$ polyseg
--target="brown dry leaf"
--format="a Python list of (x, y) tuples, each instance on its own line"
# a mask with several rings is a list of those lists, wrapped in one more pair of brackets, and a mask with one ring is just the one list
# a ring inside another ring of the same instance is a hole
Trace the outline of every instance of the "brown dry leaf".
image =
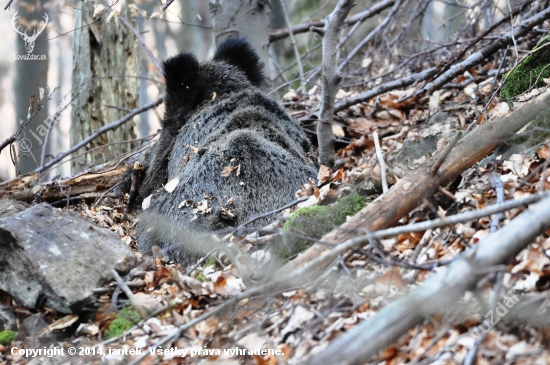
[(71, 314), (63, 317), (57, 320), (42, 330), (37, 333), (38, 336), (45, 334), (49, 332), (57, 330), (61, 330), (69, 327), (73, 324), (79, 319), (79, 315), (73, 314)]
[[(217, 294), (231, 296), (241, 293), (244, 287), (242, 279), (237, 277), (230, 272), (219, 272), (212, 275), (212, 279), (214, 283), (214, 290)], [(219, 276), (216, 278), (214, 277)]]
[(396, 109), (388, 109), (389, 114), (390, 114), (395, 118), (400, 120), (401, 121), (405, 120), (406, 118), (406, 117), (405, 113), (400, 110)]
[(528, 175), (530, 171), (530, 166), (533, 161), (533, 156), (528, 157), (518, 154), (514, 154), (510, 156), (508, 161), (504, 161), (502, 165), (504, 170), (509, 170), (515, 173), (518, 177), (522, 178)]
[(160, 265), (155, 269), (154, 276), (154, 282), (156, 286), (160, 285), (161, 280), (166, 281), (165, 279), (172, 277), (170, 271), (164, 266)]
[(550, 267), (550, 258), (545, 254), (534, 248), (531, 248), (526, 255), (526, 257), (522, 257), (521, 262), (512, 269), (512, 273), (517, 273), (526, 270), (530, 272), (542, 276), (549, 270), (546, 268)]
[(299, 101), (300, 99), (300, 97), (296, 91), (292, 90), (291, 90), (285, 94), (282, 98), (282, 100), (287, 102), (292, 101)]
[(344, 169), (342, 168), (333, 173), (332, 177), (332, 181), (335, 181), (342, 180), (342, 178), (344, 175)]
[(547, 144), (542, 146), (536, 150), (536, 153), (539, 157), (540, 158), (547, 160), (550, 158), (550, 148)]
[(341, 125), (337, 124), (333, 124), (332, 127), (332, 129), (334, 136), (339, 137), (345, 137), (345, 133), (344, 130)]
[(401, 275), (398, 270), (394, 267), (386, 271), (386, 273), (377, 279), (377, 283), (386, 286), (390, 285), (400, 289), (406, 288), (406, 284), (404, 282), (401, 277)]
[(159, 296), (154, 296), (141, 292), (139, 292), (134, 294), (135, 299), (137, 303), (146, 309), (147, 311), (152, 312), (158, 309), (162, 306), (162, 298)]
[(114, 320), (116, 317), (116, 313), (112, 308), (111, 303), (110, 301), (100, 306), (97, 312), (95, 317), (95, 321), (102, 330), (107, 328), (109, 326), (110, 322)]
[(321, 165), (319, 169), (318, 176), (317, 175), (318, 182), (317, 186), (319, 186), (323, 184), (325, 182), (329, 180), (332, 174), (332, 173), (331, 169), (324, 165)]
[(376, 128), (377, 124), (372, 120), (364, 118), (357, 118), (348, 120), (349, 132), (351, 136), (356, 136), (358, 137), (371, 132)]
[(226, 166), (222, 171), (221, 176), (224, 177), (228, 177), (231, 173), (233, 171), (239, 168), (240, 167), (234, 166), (228, 165), (230, 166)]
[(285, 327), (281, 331), (281, 335), (284, 336), (288, 333), (290, 333), (300, 329), (305, 325), (311, 321), (315, 316), (315, 314), (301, 305), (297, 305), (294, 309), (291, 316), (288, 321)]
[(375, 116), (379, 119), (381, 119), (385, 121), (390, 120), (391, 120), (391, 115), (387, 110), (383, 110), (381, 111), (376, 113)]

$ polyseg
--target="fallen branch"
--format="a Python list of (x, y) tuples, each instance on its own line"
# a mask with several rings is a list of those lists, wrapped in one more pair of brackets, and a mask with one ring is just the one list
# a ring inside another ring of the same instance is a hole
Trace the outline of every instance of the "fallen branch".
[(465, 252), (462, 258), (452, 263), (446, 270), (427, 279), (422, 286), (413, 291), (406, 296), (387, 305), (374, 316), (335, 340), (322, 352), (309, 358), (304, 364), (326, 363), (331, 364), (363, 364), (379, 351), (386, 347), (425, 318), (440, 312), (442, 308), (457, 301), (464, 292), (474, 287), (489, 267), (505, 263), (515, 256), (538, 236), (550, 228), (550, 196), (546, 198), (528, 209), (503, 228), (487, 237)]
[(501, 36), (492, 44), (479, 51), (472, 54), (468, 58), (461, 62), (453, 64), (450, 68), (436, 79), (428, 84), (423, 88), (416, 91), (414, 95), (419, 95), (425, 93), (429, 94), (438, 89), (449, 81), (462, 74), (468, 69), (481, 63), (487, 57), (491, 56), (500, 49), (508, 45), (513, 43), (514, 39), (524, 36), (532, 29), (546, 20), (550, 18), (550, 8), (546, 8), (546, 9), (526, 20), (522, 24), (505, 35)]
[[(394, 226), (399, 220), (421, 204), (424, 199), (431, 197), (439, 191), (440, 187), (445, 186), (454, 180), (465, 170), (489, 154), (499, 145), (532, 120), (541, 112), (547, 109), (550, 102), (550, 91), (539, 96), (511, 114), (496, 121), (485, 124), (461, 138), (449, 154), (436, 174), (432, 175), (430, 162), (425, 163), (403, 178), (376, 202), (369, 204), (340, 227), (323, 236), (320, 243), (316, 243), (292, 261), (279, 270), (279, 273), (292, 273), (296, 277), (296, 272), (312, 260), (319, 260), (330, 252), (331, 246), (322, 242), (334, 244), (344, 242), (356, 236), (359, 229), (366, 229), (372, 232)], [(318, 271), (311, 275), (316, 276), (333, 261), (327, 256), (324, 262), (317, 265)]]
[(389, 91), (411, 85), (417, 82), (429, 79), (437, 73), (438, 67), (433, 67), (412, 75), (408, 76), (379, 85), (354, 97), (345, 99), (335, 104), (334, 108), (334, 112), (340, 111), (358, 103), (365, 102), (377, 96)]
[(103, 172), (81, 174), (75, 177), (45, 183), (35, 186), (34, 185), (38, 176), (37, 172), (30, 173), (0, 184), (0, 199), (6, 198), (28, 202), (32, 202), (37, 197), (41, 201), (54, 202), (66, 199), (69, 195), (71, 198), (90, 199), (96, 199), (102, 196), (103, 192), (119, 182), (126, 170), (124, 163), (117, 167)]

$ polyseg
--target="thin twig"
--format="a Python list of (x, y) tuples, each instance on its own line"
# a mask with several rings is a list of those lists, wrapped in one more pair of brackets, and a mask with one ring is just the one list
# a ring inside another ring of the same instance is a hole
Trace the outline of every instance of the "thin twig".
[(388, 186), (386, 176), (386, 166), (384, 161), (382, 152), (380, 146), (379, 140), (377, 132), (374, 132), (373, 135), (375, 146), (376, 153), (379, 165), (380, 166), (381, 180), (382, 185), (383, 193), (386, 193), (388, 190)]
[(149, 317), (146, 310), (139, 304), (130, 288), (126, 284), (119, 275), (115, 269), (111, 269), (111, 273), (116, 281), (118, 285), (124, 292), (132, 304), (132, 305), (138, 312), (143, 320), (146, 321)]
[(98, 129), (88, 137), (83, 140), (76, 145), (71, 148), (67, 151), (59, 155), (51, 161), (37, 168), (34, 172), (41, 172), (59, 162), (69, 155), (75, 152), (99, 136), (111, 130), (113, 130), (130, 120), (136, 115), (155, 107), (162, 103), (164, 97), (160, 97), (154, 101), (147, 104), (141, 107), (134, 109), (129, 113), (120, 119), (116, 121), (110, 123)]
[(17, 138), (15, 134), (5, 139), (0, 145), (0, 153), (6, 147), (17, 140)]
[[(123, 16), (119, 16), (119, 18), (123, 23), (136, 37), (137, 38), (147, 54), (149, 58), (155, 66), (161, 75), (163, 73), (163, 69), (160, 63), (146, 44), (144, 39), (138, 31), (132, 27), (132, 26)], [(166, 4), (170, 5), (167, 2)]]
[[(362, 22), (370, 18), (391, 6), (395, 4), (395, 0), (387, 0), (375, 4), (365, 11), (352, 16), (344, 20), (344, 25), (347, 26)], [(322, 28), (326, 25), (324, 20), (304, 23), (292, 27), (292, 32), (295, 36), (296, 34), (308, 32), (312, 26), (315, 27)], [(269, 44), (289, 36), (289, 29), (278, 29), (270, 32), (269, 39)]]
[(391, 11), (390, 12), (379, 25), (374, 28), (359, 44), (350, 52), (344, 61), (338, 66), (338, 70), (342, 71), (343, 69), (356, 54), (368, 43), (380, 32), (386, 27), (395, 15), (400, 8), (401, 1), (397, 0), (395, 3)]
[(295, 55), (296, 60), (300, 77), (300, 88), (297, 90), (302, 90), (305, 86), (304, 82), (305, 80), (304, 76), (304, 72), (301, 61), (300, 54), (297, 47), (297, 43), (292, 32), (289, 19), (284, 0), (279, 0), (286, 24), (289, 30), (289, 34)]
[(167, 0), (166, 3), (164, 3), (161, 7), (161, 8), (164, 12), (174, 1), (175, 0)]
[(48, 126), (47, 132), (44, 138), (44, 143), (42, 149), (42, 153), (41, 157), (40, 166), (44, 164), (47, 147), (50, 133), (53, 127), (57, 122), (57, 120), (65, 109), (74, 101), (79, 94), (80, 93), (75, 93), (72, 99), (62, 108), (57, 110)]
[[(415, 96), (426, 93), (430, 93), (436, 90), (457, 76), (463, 74), (465, 69), (466, 70), (483, 62), (485, 58), (491, 56), (499, 49), (512, 43), (513, 43), (513, 39), (523, 36), (536, 26), (542, 23), (550, 17), (550, 8), (547, 8), (530, 18), (525, 20), (520, 26), (497, 39), (494, 43), (471, 55), (463, 61), (455, 64), (433, 81), (427, 84), (425, 87), (421, 88), (414, 93)], [(401, 102), (408, 97), (405, 97), (397, 102)]]

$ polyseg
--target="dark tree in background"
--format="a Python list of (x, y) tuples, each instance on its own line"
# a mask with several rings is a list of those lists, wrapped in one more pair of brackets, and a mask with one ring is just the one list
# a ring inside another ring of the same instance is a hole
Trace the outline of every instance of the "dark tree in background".
[[(26, 122), (29, 109), (29, 99), (34, 95), (37, 102), (39, 97), (39, 87), (46, 89), (49, 63), (48, 59), (42, 60), (15, 60), (15, 70), (14, 85), (16, 118), (18, 125)], [(45, 139), (36, 128), (49, 116), (46, 102), (39, 113), (32, 118), (25, 129), (25, 134), (21, 136), (18, 150), (17, 169), (22, 174), (35, 170), (39, 166), (42, 153), (42, 145)], [(47, 12), (44, 7), (45, 1), (37, 1), (33, 4), (19, 3), (14, 7), (20, 17), (13, 22), (16, 29), (19, 25), (19, 32), (26, 32), (30, 36), (36, 31), (40, 30), (44, 24), (44, 16)], [(43, 40), (48, 39), (48, 30), (47, 25), (39, 35), (30, 54), (35, 55), (48, 55), (48, 42)], [(16, 55), (27, 55), (26, 43), (20, 34), (14, 31), (10, 36), (16, 36)], [(31, 131), (39, 138), (32, 136)]]

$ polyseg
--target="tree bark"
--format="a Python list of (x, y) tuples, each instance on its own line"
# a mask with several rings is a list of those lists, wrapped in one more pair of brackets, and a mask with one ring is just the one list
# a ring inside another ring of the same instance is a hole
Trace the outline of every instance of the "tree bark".
[[(135, 36), (122, 23), (112, 19), (107, 23), (108, 12), (96, 23), (92, 18), (93, 8), (91, 3), (80, 2), (76, 18), (73, 49), (73, 93), (79, 93), (75, 100), (71, 115), (71, 145), (75, 145), (105, 124), (123, 117), (128, 111), (137, 107), (139, 99), (139, 89), (140, 61)], [(135, 143), (121, 143), (108, 146), (74, 159), (71, 166), (73, 174), (90, 165), (96, 165), (107, 162), (135, 147)], [(91, 142), (77, 153), (114, 142), (135, 139), (134, 122), (127, 123)], [(132, 16), (126, 5), (121, 12), (135, 28), (135, 17)]]
[(340, 0), (332, 13), (327, 17), (324, 29), (324, 35), (322, 43), (323, 52), (322, 71), (322, 88), (323, 86), (320, 114), (320, 119), (317, 125), (317, 134), (319, 150), (320, 163), (331, 168), (334, 166), (334, 137), (332, 129), (332, 125), (334, 110), (334, 102), (338, 85), (341, 80), (341, 76), (337, 69), (338, 55), (337, 42), (338, 44), (338, 35), (346, 17), (354, 4), (352, 0)]
[(121, 180), (126, 170), (126, 165), (123, 163), (118, 166), (111, 168), (105, 168), (104, 171), (86, 173), (70, 178), (35, 185), (38, 173), (30, 173), (0, 184), (0, 199), (11, 199), (23, 201), (30, 203), (37, 199), (38, 202), (54, 202), (70, 198), (87, 199), (96, 199)]

